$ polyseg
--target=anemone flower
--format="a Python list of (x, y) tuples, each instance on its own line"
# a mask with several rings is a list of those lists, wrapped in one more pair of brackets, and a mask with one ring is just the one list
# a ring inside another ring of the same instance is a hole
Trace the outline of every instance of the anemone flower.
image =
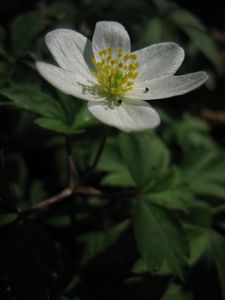
[(101, 21), (97, 23), (93, 35), (92, 42), (85, 36), (75, 31), (67, 29), (57, 29), (50, 32), (46, 35), (45, 40), (48, 48), (59, 66), (37, 61), (36, 65), (39, 72), (47, 81), (60, 90), (65, 93), (87, 101), (89, 111), (98, 119), (102, 122), (126, 132), (138, 131), (155, 127), (161, 122), (158, 113), (144, 100), (151, 100), (167, 98), (184, 94), (197, 88), (205, 82), (208, 77), (206, 73), (201, 71), (178, 76), (174, 75), (183, 61), (184, 57), (184, 50), (176, 44), (171, 42), (158, 43), (133, 52), (131, 51), (130, 40), (128, 33), (122, 25), (116, 22)]

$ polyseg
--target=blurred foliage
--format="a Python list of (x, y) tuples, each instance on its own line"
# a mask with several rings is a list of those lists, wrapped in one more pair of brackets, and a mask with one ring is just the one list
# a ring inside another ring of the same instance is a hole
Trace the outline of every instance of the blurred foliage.
[[(212, 126), (202, 118), (202, 111), (208, 107), (221, 107), (220, 81), (224, 79), (224, 39), (216, 39), (212, 29), (207, 27), (196, 15), (173, 2), (162, 0), (132, 0), (114, 1), (108, 0), (46, 1), (3, 1), (1, 8), (4, 15), (0, 29), (0, 210), (0, 300), (31, 300), (141, 299), (166, 300), (225, 299), (225, 169), (224, 126), (216, 123)], [(83, 102), (63, 94), (52, 87), (41, 78), (35, 68), (35, 61), (51, 59), (44, 42), (44, 34), (53, 29), (63, 27), (75, 29), (90, 37), (101, 15), (101, 19), (119, 21), (128, 29), (135, 49), (154, 43), (165, 41), (175, 41), (186, 49), (186, 58), (181, 71), (207, 70), (210, 74), (210, 80), (205, 88), (178, 99), (158, 101), (155, 105), (162, 118), (162, 125), (155, 131), (127, 134), (111, 129), (104, 152), (94, 173), (86, 181), (88, 191), (100, 191), (103, 193), (76, 194), (44, 209), (34, 209), (33, 206), (59, 192), (69, 184), (70, 176), (68, 157), (75, 156), (79, 173), (84, 174), (91, 165), (98, 147), (102, 125), (91, 116)]]

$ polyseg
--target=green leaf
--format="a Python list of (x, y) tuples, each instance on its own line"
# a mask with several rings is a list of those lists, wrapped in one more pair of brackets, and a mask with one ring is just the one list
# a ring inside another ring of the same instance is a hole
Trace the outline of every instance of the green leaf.
[(8, 154), (6, 158), (6, 163), (8, 171), (8, 175), (11, 189), (12, 189), (14, 195), (17, 199), (21, 199), (25, 197), (24, 193), (27, 183), (28, 172), (25, 161), (24, 161), (23, 157), (18, 154)]
[(147, 22), (141, 32), (138, 45), (139, 45), (139, 47), (145, 46), (151, 44), (158, 43), (169, 40), (175, 40), (175, 34), (173, 29), (169, 22), (165, 21), (166, 20), (158, 17), (154, 17), (149, 21)]
[(173, 9), (168, 13), (167, 18), (170, 21), (175, 24), (178, 28), (183, 30), (189, 37), (196, 47), (214, 64), (216, 68), (220, 67), (221, 63), (218, 51), (216, 44), (206, 31), (206, 30), (202, 23), (194, 16), (188, 12), (184, 10), (180, 9)]
[(220, 70), (221, 64), (221, 62), (218, 50), (216, 44), (210, 36), (206, 33), (204, 33), (198, 30), (190, 28), (184, 28), (184, 30), (196, 47), (207, 57), (216, 68)]
[[(225, 241), (224, 237), (211, 228), (203, 228), (194, 226), (196, 227), (189, 227), (189, 235), (191, 232), (191, 258), (190, 262), (193, 264), (200, 258), (202, 258), (204, 265), (210, 266), (215, 268), (220, 281), (220, 287), (222, 296), (221, 299), (225, 299), (225, 289), (224, 285), (225, 279)], [(207, 271), (209, 271), (208, 269), (207, 267)]]
[(181, 167), (181, 173), (183, 177), (185, 182), (189, 185), (190, 190), (194, 193), (198, 195), (207, 196), (211, 198), (216, 198), (220, 199), (225, 200), (225, 184), (224, 186), (225, 178), (225, 153), (224, 153), (215, 147), (207, 150), (199, 149), (192, 151), (189, 155), (185, 157), (184, 161)]
[(184, 152), (190, 153), (194, 148), (210, 148), (215, 144), (212, 140), (209, 135), (210, 129), (208, 124), (202, 120), (196, 117), (191, 116), (190, 114), (186, 113), (182, 116), (182, 119), (177, 120), (165, 114), (163, 111), (160, 115), (161, 115), (167, 125), (164, 130), (163, 134), (167, 142), (172, 142), (174, 137), (176, 141)]
[(107, 144), (102, 155), (98, 165), (98, 170), (103, 171), (108, 173), (103, 177), (102, 182), (103, 184), (111, 186), (119, 186), (134, 187), (135, 183), (129, 172), (127, 168), (124, 164), (123, 159), (119, 150), (117, 139), (113, 138), (114, 139), (108, 139)]
[(196, 264), (203, 255), (208, 248), (209, 236), (210, 231), (212, 222), (212, 214), (211, 207), (206, 203), (198, 201), (192, 204), (189, 208), (189, 217), (187, 223), (185, 225), (186, 232), (190, 242), (190, 254), (189, 261), (190, 265)]
[(166, 147), (161, 140), (154, 135), (147, 132), (142, 132), (140, 133), (124, 134), (120, 134), (118, 142), (124, 163), (125, 163), (130, 173), (137, 185), (139, 187), (143, 189), (162, 176), (167, 170), (169, 164), (170, 158), (169, 153)]
[(36, 124), (42, 128), (54, 131), (58, 133), (69, 135), (78, 134), (83, 132), (83, 130), (80, 130), (76, 128), (66, 125), (63, 121), (59, 119), (43, 118), (38, 118), (35, 120), (35, 124)]
[(88, 262), (93, 258), (100, 253), (104, 251), (118, 239), (125, 231), (128, 227), (129, 226), (129, 222), (128, 221), (124, 221), (120, 223), (113, 227), (109, 230), (105, 232), (92, 232), (82, 235), (79, 240), (85, 244), (84, 252), (82, 260), (82, 264), (86, 264)]
[(185, 234), (178, 219), (174, 215), (164, 208), (154, 204), (144, 198), (137, 200), (137, 204), (134, 211), (133, 223), (135, 235), (138, 247), (143, 259), (145, 260), (151, 273), (154, 273), (159, 270), (163, 262), (166, 261), (172, 273), (178, 277), (182, 278), (184, 274), (183, 267), (185, 266), (188, 252), (188, 248)]
[(141, 39), (142, 44), (146, 44), (150, 42), (153, 43), (157, 43), (162, 41), (163, 37), (163, 24), (160, 18), (152, 18), (146, 25), (142, 34)]
[(176, 25), (181, 28), (186, 27), (196, 29), (203, 32), (206, 32), (206, 29), (204, 25), (192, 14), (185, 10), (181, 9), (171, 9), (167, 15), (167, 19), (168, 19), (174, 23)]
[(44, 29), (44, 20), (42, 15), (38, 12), (30, 12), (25, 14), (17, 16), (11, 25), (11, 30), (12, 48), (16, 56), (22, 56), (26, 54), (25, 51), (32, 47), (32, 43)]
[(99, 120), (96, 119), (89, 111), (86, 105), (82, 103), (82, 107), (81, 108), (77, 113), (74, 111), (74, 119), (73, 126), (77, 128), (78, 129), (85, 129), (91, 127), (102, 125)]
[(210, 139), (209, 134), (210, 128), (209, 130), (209, 125), (205, 122), (204, 121), (194, 117), (187, 114), (186, 113), (183, 117), (182, 121), (175, 122), (173, 128), (176, 135), (176, 137), (177, 141), (184, 151), (188, 153), (194, 148), (204, 147), (205, 148), (209, 148), (213, 145), (213, 141)]
[(16, 213), (10, 213), (8, 214), (0, 214), (0, 226), (7, 225), (17, 220), (18, 216)]
[(183, 182), (180, 172), (177, 168), (172, 168), (167, 174), (157, 181), (156, 181), (154, 185), (149, 188), (146, 192), (145, 196), (151, 201), (163, 206), (169, 209), (177, 211), (182, 211), (187, 214), (190, 203), (193, 201), (193, 196), (192, 194)]
[(37, 87), (33, 86), (13, 86), (15, 87), (5, 88), (0, 91), (0, 94), (10, 100), (10, 102), (5, 102), (4, 105), (11, 105), (17, 108), (23, 109), (45, 117), (65, 119), (64, 111), (63, 110), (59, 103), (48, 95), (41, 91)]
[(191, 292), (183, 290), (181, 286), (171, 283), (173, 284), (170, 284), (162, 298), (159, 299), (162, 300), (192, 300), (193, 298), (191, 294)]
[(167, 190), (171, 188), (176, 188), (181, 182), (181, 176), (180, 172), (178, 168), (174, 166), (175, 167), (171, 167), (168, 172), (163, 175), (159, 180), (157, 180), (151, 188), (150, 191), (151, 192), (155, 193), (160, 192)]
[(204, 203), (199, 202), (190, 210), (191, 224), (184, 224), (190, 241), (190, 255), (189, 262), (191, 265), (196, 264), (201, 258), (201, 261), (206, 268), (207, 272), (209, 272), (209, 268), (214, 271), (214, 267), (217, 273), (220, 280), (220, 285), (222, 297), (221, 299), (225, 299), (225, 289), (224, 285), (225, 279), (225, 238), (215, 230), (212, 226), (216, 226), (214, 225), (213, 220), (212, 210), (210, 206)]
[(150, 276), (136, 276), (134, 277), (130, 277), (124, 280), (123, 285), (122, 292), (119, 299), (140, 300), (159, 300), (164, 293), (167, 287), (169, 279), (168, 277), (154, 277), (154, 278)]
[(60, 28), (67, 26), (66, 27), (70, 24), (70, 27), (75, 21), (76, 23), (78, 18), (76, 15), (76, 6), (75, 6), (71, 3), (63, 1), (57, 1), (48, 7), (47, 14), (51, 17), (56, 19), (57, 21), (57, 27)]
[(135, 185), (135, 184), (129, 173), (126, 168), (121, 168), (120, 170), (111, 172), (105, 176), (104, 177), (101, 182), (105, 185), (115, 187), (134, 187)]
[(184, 187), (180, 186), (181, 187), (173, 188), (159, 192), (149, 192), (146, 196), (148, 199), (155, 203), (163, 206), (171, 210), (176, 211), (181, 211), (185, 213), (187, 213), (188, 209), (188, 205), (194, 200), (191, 193), (186, 189)]
[(141, 258), (139, 259), (135, 262), (135, 263), (132, 268), (132, 273), (137, 274), (143, 274), (148, 272), (148, 265), (147, 265), (145, 260)]
[(225, 299), (225, 288), (224, 284), (225, 280), (225, 240), (223, 236), (219, 234), (215, 231), (210, 231), (209, 234), (210, 234), (209, 245), (209, 254), (211, 258), (214, 262), (217, 272), (220, 282), (221, 293), (222, 295), (221, 299)]
[(29, 194), (30, 196), (30, 200), (32, 204), (36, 203), (42, 199), (43, 199), (47, 198), (47, 194), (45, 190), (44, 185), (42, 181), (35, 179), (37, 180), (33, 180), (31, 185), (30, 188)]
[(157, 9), (160, 14), (162, 14), (168, 10), (170, 6), (170, 3), (165, 0), (154, 0), (151, 2), (153, 2)]
[(82, 101), (71, 96), (66, 95), (61, 92), (57, 91), (57, 94), (60, 102), (65, 112), (66, 116), (67, 124), (74, 128), (81, 130), (89, 128), (95, 126), (101, 125), (100, 121), (97, 120), (89, 111), (86, 104)]
[(200, 201), (196, 199), (194, 199), (196, 200), (190, 203), (188, 210), (189, 210), (189, 214), (188, 223), (193, 224), (191, 225), (199, 226), (202, 228), (210, 228), (210, 227), (212, 223), (212, 207), (206, 202)]
[(189, 261), (190, 265), (194, 265), (203, 255), (207, 247), (208, 241), (208, 235), (206, 229), (198, 226), (187, 224), (186, 227), (187, 232), (190, 242), (190, 256)]

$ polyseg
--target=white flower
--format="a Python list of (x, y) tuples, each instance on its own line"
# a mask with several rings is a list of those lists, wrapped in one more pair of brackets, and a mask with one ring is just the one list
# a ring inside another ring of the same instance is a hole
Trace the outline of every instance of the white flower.
[(58, 89), (65, 93), (76, 97), (88, 101), (88, 108), (93, 115), (102, 122), (115, 127), (127, 132), (143, 130), (157, 126), (160, 122), (159, 114), (144, 100), (150, 100), (166, 98), (186, 93), (197, 88), (205, 82), (209, 76), (204, 72), (197, 72), (179, 76), (174, 75), (184, 59), (184, 52), (182, 48), (176, 44), (170, 42), (155, 44), (131, 53), (129, 35), (121, 24), (114, 22), (109, 22), (103, 21), (96, 24), (92, 42), (87, 38), (81, 34), (75, 31), (67, 29), (57, 29), (47, 34), (45, 39), (48, 47), (60, 67), (42, 62), (37, 62), (36, 65), (38, 70), (43, 77)]

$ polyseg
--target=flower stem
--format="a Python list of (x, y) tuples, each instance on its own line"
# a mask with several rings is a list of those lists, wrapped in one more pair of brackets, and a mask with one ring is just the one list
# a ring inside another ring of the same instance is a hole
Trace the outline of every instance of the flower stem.
[(109, 131), (110, 127), (106, 126), (105, 125), (102, 135), (96, 155), (92, 164), (85, 175), (79, 180), (79, 175), (74, 158), (72, 155), (72, 148), (71, 141), (67, 137), (66, 144), (68, 154), (69, 170), (70, 174), (69, 175), (69, 186), (63, 190), (59, 193), (49, 198), (43, 200), (33, 205), (30, 209), (41, 209), (46, 208), (51, 205), (71, 196), (75, 194), (81, 194), (98, 196), (102, 196), (103, 194), (101, 191), (89, 186), (83, 186), (82, 184), (91, 177), (100, 159), (104, 149)]
[(73, 155), (72, 146), (72, 142), (69, 136), (68, 138), (67, 136), (66, 141), (66, 146), (68, 158), (69, 176), (69, 185), (73, 190), (73, 188), (76, 184), (79, 178), (79, 173), (76, 164), (75, 159)]
[(73, 192), (70, 188), (66, 188), (59, 193), (49, 198), (35, 204), (30, 208), (33, 209), (41, 209), (46, 208), (50, 205), (61, 201), (63, 199), (67, 198), (73, 194)]
[(81, 183), (82, 183), (88, 180), (92, 175), (95, 169), (96, 168), (99, 161), (103, 152), (106, 142), (110, 128), (109, 126), (105, 126), (103, 130), (103, 131), (99, 145), (96, 155), (93, 162), (91, 166), (88, 170), (86, 174), (81, 179)]

